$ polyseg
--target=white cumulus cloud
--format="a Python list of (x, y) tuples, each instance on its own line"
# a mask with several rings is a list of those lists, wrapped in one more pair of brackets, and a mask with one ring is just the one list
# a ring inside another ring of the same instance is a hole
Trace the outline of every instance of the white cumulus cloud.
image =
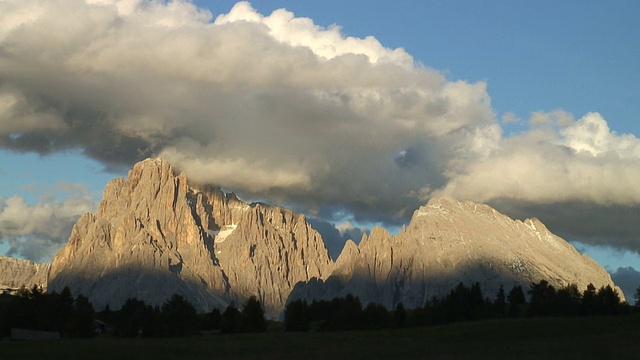
[(302, 209), (317, 210), (325, 206), (338, 206), (362, 216), (397, 221), (423, 199), (407, 196), (422, 187), (436, 188), (444, 184), (448, 163), (481, 154), (494, 146), (500, 135), (484, 82), (448, 81), (441, 73), (418, 64), (402, 49), (388, 49), (373, 37), (359, 38), (345, 36), (337, 26), (324, 28), (281, 8), (269, 15), (260, 14), (246, 2), (239, 2), (228, 13), (215, 16), (187, 2), (107, 1), (8, 1), (0, 3), (0, 21), (11, 18), (10, 24), (2, 28), (3, 51), (0, 55), (0, 73), (22, 108), (48, 116), (49, 121), (21, 122), (20, 129), (9, 126), (19, 119), (14, 105), (0, 107), (0, 145), (14, 150), (48, 152), (77, 147), (106, 164), (128, 166), (146, 156), (163, 156), (198, 182), (215, 183), (246, 195), (300, 204)]
[(589, 113), (576, 121), (567, 119), (568, 113), (547, 114), (534, 113), (532, 123), (544, 126), (519, 135), (503, 139), (499, 146), (486, 156), (465, 164), (457, 171), (452, 172), (447, 185), (435, 192), (486, 202), (502, 198), (539, 203), (575, 201), (591, 202), (601, 205), (634, 205), (640, 203), (640, 189), (635, 185), (640, 177), (640, 139), (630, 134), (618, 134), (610, 130), (606, 121), (597, 113)]
[[(35, 261), (48, 260), (67, 240), (73, 226), (80, 216), (88, 212), (95, 211), (96, 205), (85, 186), (78, 184), (62, 184), (57, 185), (43, 193), (39, 191), (41, 196), (39, 202), (32, 204), (28, 203), (23, 197), (17, 195), (7, 198), (0, 198), (0, 243), (9, 244), (8, 254), (27, 258)], [(69, 195), (63, 199), (59, 199), (54, 195), (62, 191)]]
[[(631, 207), (640, 203), (640, 191), (635, 184), (640, 175), (640, 147), (636, 136), (614, 132), (602, 116), (592, 112), (577, 120), (565, 111), (535, 112), (526, 123), (510, 112), (499, 118), (493, 112), (486, 82), (450, 81), (440, 72), (415, 62), (405, 50), (387, 48), (373, 37), (357, 38), (343, 34), (339, 26), (321, 27), (284, 9), (261, 15), (247, 2), (239, 2), (226, 14), (212, 14), (187, 1), (101, 0), (0, 0), (0, 146), (14, 151), (53, 152), (77, 148), (108, 166), (128, 167), (147, 156), (164, 156), (198, 183), (213, 183), (237, 191), (241, 196), (288, 204), (311, 214), (348, 213), (349, 220), (399, 224), (429, 197), (442, 193), (478, 201), (509, 201), (539, 205), (567, 202), (583, 202), (599, 206)], [(516, 135), (504, 135), (501, 124), (528, 124), (529, 128)], [(12, 220), (14, 236), (41, 231), (19, 226)], [(20, 199), (4, 200), (5, 209), (18, 209)], [(21, 207), (25, 213), (35, 213), (34, 206)]]

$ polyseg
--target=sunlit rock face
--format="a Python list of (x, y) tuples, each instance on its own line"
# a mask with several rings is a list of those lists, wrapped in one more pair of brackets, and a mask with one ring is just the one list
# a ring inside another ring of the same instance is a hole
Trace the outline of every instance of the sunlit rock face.
[(467, 283), (479, 282), (487, 297), (493, 297), (501, 284), (508, 289), (517, 283), (527, 288), (530, 283), (546, 280), (556, 287), (575, 284), (584, 289), (590, 282), (597, 286), (614, 285), (606, 271), (586, 256), (582, 256), (569, 244), (549, 231), (536, 219), (514, 220), (485, 205), (445, 198), (437, 198), (415, 211), (409, 225), (394, 236), (381, 228), (376, 228), (358, 244), (348, 241), (335, 264), (331, 260), (320, 235), (307, 222), (304, 216), (283, 208), (259, 203), (248, 204), (216, 187), (193, 187), (184, 174), (177, 174), (165, 160), (148, 159), (135, 165), (126, 179), (115, 179), (106, 186), (97, 214), (85, 214), (76, 224), (66, 246), (54, 257), (49, 273), (49, 291), (60, 291), (66, 285), (75, 293), (85, 293), (99, 311), (106, 306), (117, 309), (131, 296), (159, 306), (174, 293), (181, 293), (201, 311), (226, 307), (231, 301), (241, 305), (247, 297), (255, 295), (262, 301), (268, 317), (275, 318), (281, 315), (288, 299), (325, 299), (354, 294), (365, 303), (376, 302), (392, 308), (401, 301), (408, 308), (422, 306), (431, 296), (443, 296), (459, 282)]
[(107, 185), (97, 213), (84, 215), (76, 224), (67, 244), (54, 257), (49, 275), (49, 289), (56, 292), (68, 285), (74, 293), (84, 293), (98, 310), (109, 304), (112, 309), (120, 307), (127, 298), (135, 297), (154, 305), (160, 305), (175, 292), (180, 293), (193, 303), (199, 311), (208, 311), (214, 308), (224, 308), (232, 301), (240, 305), (249, 296), (256, 295), (262, 302), (269, 317), (279, 316), (291, 290), (296, 283), (314, 278), (324, 278), (331, 272), (333, 264), (319, 234), (310, 227), (303, 216), (279, 207), (244, 203), (233, 194), (224, 194), (219, 188), (209, 187), (198, 189), (190, 186), (184, 174), (176, 174), (166, 161), (159, 159), (147, 159), (135, 165), (126, 179), (115, 179)]
[(16, 293), (19, 288), (24, 286), (30, 290), (34, 286), (41, 287), (43, 290), (47, 290), (47, 276), (49, 269), (49, 264), (43, 263), (35, 263), (31, 261), (0, 256), (0, 294), (5, 292), (12, 293)]
[[(546, 280), (556, 288), (575, 283), (583, 291), (590, 282), (597, 287), (609, 285), (616, 288), (609, 274), (593, 260), (578, 253), (574, 247), (552, 233), (537, 219), (514, 220), (485, 205), (444, 197), (434, 199), (414, 212), (410, 224), (395, 236), (380, 228), (375, 228), (369, 236), (364, 236), (359, 245), (349, 241), (345, 246), (330, 277), (325, 281), (315, 280), (297, 285), (290, 299), (328, 299), (353, 293), (365, 303), (376, 302), (392, 308), (402, 301), (405, 307), (413, 308), (421, 306), (432, 296), (440, 297), (446, 295), (459, 281), (468, 284), (479, 282), (486, 296), (493, 298), (502, 284), (508, 290), (515, 285), (522, 285), (526, 292), (530, 283)], [(619, 295), (623, 297), (622, 291), (617, 289)]]

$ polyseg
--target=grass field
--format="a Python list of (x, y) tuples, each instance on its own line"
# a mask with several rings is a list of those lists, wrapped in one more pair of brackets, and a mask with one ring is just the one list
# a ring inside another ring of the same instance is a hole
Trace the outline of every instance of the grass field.
[(444, 326), (386, 331), (323, 333), (293, 333), (275, 332), (253, 335), (248, 334), (225, 336), (214, 334), (205, 334), (199, 337), (170, 339), (114, 339), (107, 336), (88, 340), (66, 339), (55, 341), (13, 341), (6, 339), (0, 342), (0, 359), (102, 359), (109, 360), (140, 359), (307, 359), (489, 359), (631, 359), (640, 358), (640, 316), (636, 314), (628, 316), (579, 318), (556, 318), (492, 321), (456, 324)]

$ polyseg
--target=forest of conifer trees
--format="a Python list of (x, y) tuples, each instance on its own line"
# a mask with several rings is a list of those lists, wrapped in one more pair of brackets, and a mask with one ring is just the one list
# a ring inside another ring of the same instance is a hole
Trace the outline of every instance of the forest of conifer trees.
[[(285, 331), (311, 331), (373, 330), (441, 325), (455, 322), (494, 319), (532, 317), (559, 317), (625, 315), (639, 308), (638, 303), (633, 307), (622, 301), (615, 290), (608, 286), (597, 289), (591, 284), (581, 293), (575, 284), (558, 289), (543, 280), (524, 289), (518, 285), (506, 291), (502, 286), (496, 294), (484, 294), (479, 283), (467, 285), (460, 283), (445, 296), (441, 298), (431, 297), (422, 308), (406, 309), (401, 302), (391, 311), (381, 305), (373, 303), (363, 305), (358, 297), (348, 295), (343, 298), (308, 302), (303, 300), (292, 301), (287, 304), (283, 317)], [(233, 302), (222, 312), (217, 308), (206, 314), (197, 314), (195, 308), (182, 295), (174, 294), (161, 306), (154, 307), (132, 297), (117, 312), (107, 308), (97, 314), (86, 297), (80, 294), (74, 298), (67, 287), (60, 293), (44, 293), (38, 286), (31, 289), (22, 288), (15, 296), (7, 295), (0, 296), (0, 336), (9, 337), (13, 328), (57, 332), (64, 337), (93, 337), (104, 331), (114, 337), (175, 337), (196, 335), (203, 331), (211, 331), (223, 334), (266, 332), (268, 326), (261, 303), (256, 296), (249, 297), (240, 309)]]

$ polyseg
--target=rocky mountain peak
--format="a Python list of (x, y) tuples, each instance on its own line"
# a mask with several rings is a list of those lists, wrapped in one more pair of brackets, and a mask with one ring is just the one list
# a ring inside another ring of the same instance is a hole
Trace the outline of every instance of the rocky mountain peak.
[(144, 176), (148, 179), (160, 180), (172, 178), (177, 175), (169, 163), (165, 160), (161, 158), (148, 158), (135, 164), (131, 170), (128, 173), (127, 179), (133, 184), (138, 183)]
[(68, 285), (73, 291), (86, 294), (99, 309), (108, 303), (116, 309), (129, 297), (137, 297), (153, 304), (161, 304), (175, 292), (181, 293), (203, 311), (216, 307), (223, 308), (231, 301), (242, 302), (247, 296), (258, 295), (271, 317), (279, 314), (294, 284), (314, 277), (321, 278), (329, 273), (333, 266), (320, 235), (307, 224), (304, 216), (275, 206), (249, 205), (243, 202), (233, 193), (225, 194), (218, 186), (190, 186), (184, 173), (177, 174), (168, 162), (161, 159), (147, 159), (135, 165), (126, 178), (113, 179), (106, 187), (97, 213), (84, 215), (74, 227), (67, 245), (54, 257), (49, 278), (51, 288), (57, 291)]
[(573, 283), (583, 290), (589, 282), (597, 286), (614, 285), (606, 271), (551, 232), (538, 219), (514, 220), (486, 205), (445, 197), (435, 198), (415, 211), (409, 224), (395, 235), (377, 226), (357, 244), (348, 240), (335, 265), (331, 260), (320, 234), (308, 224), (305, 217), (285, 208), (258, 203), (248, 204), (217, 186), (193, 186), (184, 174), (177, 174), (163, 159), (147, 159), (135, 165), (126, 178), (113, 179), (106, 187), (97, 213), (84, 215), (74, 227), (67, 245), (56, 254), (49, 273), (49, 288), (58, 291), (68, 285), (73, 292), (86, 294), (99, 310), (109, 303), (114, 310), (130, 297), (136, 297), (155, 305), (161, 304), (175, 292), (182, 294), (201, 311), (225, 307), (232, 301), (240, 304), (249, 296), (257, 296), (263, 304), (269, 317), (279, 317), (289, 299), (328, 299), (349, 294), (357, 295), (364, 303), (378, 302), (392, 310), (401, 300), (407, 308), (422, 306), (431, 296), (443, 296), (458, 283), (479, 282), (487, 295), (495, 294), (499, 286), (527, 285), (545, 279), (558, 288)]
[(314, 282), (299, 285), (292, 294), (292, 298), (309, 297), (328, 299), (345, 296), (350, 293), (360, 297), (366, 303), (371, 301), (380, 302), (391, 310), (401, 301), (407, 307), (420, 307), (432, 296), (443, 297), (459, 282), (467, 284), (479, 282), (486, 296), (494, 295), (502, 284), (506, 289), (519, 284), (525, 288), (544, 279), (557, 288), (575, 283), (583, 291), (590, 282), (597, 287), (608, 285), (615, 287), (608, 273), (588, 257), (579, 254), (574, 247), (552, 233), (538, 219), (514, 220), (486, 205), (467, 201), (459, 201), (450, 197), (433, 198), (425, 205), (415, 211), (409, 225), (393, 236), (382, 229), (374, 229), (369, 236), (364, 236), (359, 245), (349, 244), (344, 248), (333, 273), (325, 282)]
[(425, 216), (437, 216), (448, 219), (452, 219), (458, 216), (465, 216), (469, 214), (477, 214), (484, 217), (503, 216), (490, 206), (469, 201), (460, 201), (449, 196), (431, 198), (426, 205), (422, 206), (414, 212), (411, 221), (417, 220)]
[(358, 246), (361, 251), (363, 251), (370, 247), (374, 247), (382, 245), (390, 245), (389, 242), (392, 236), (387, 230), (379, 226), (375, 226), (371, 231), (369, 235), (364, 234)]

